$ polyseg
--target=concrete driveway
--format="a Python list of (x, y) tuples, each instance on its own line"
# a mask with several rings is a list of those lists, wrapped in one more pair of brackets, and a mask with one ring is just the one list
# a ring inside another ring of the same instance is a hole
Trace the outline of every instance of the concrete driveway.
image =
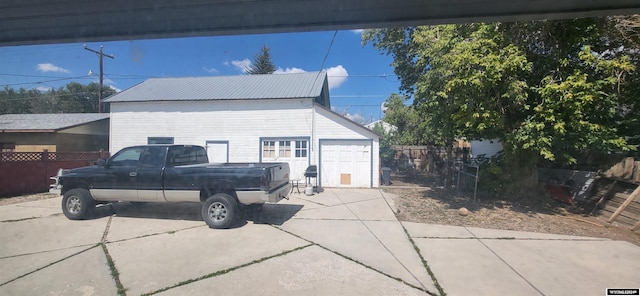
[(162, 205), (121, 203), (100, 208), (94, 220), (69, 221), (61, 213), (60, 198), (4, 206), (0, 207), (0, 295), (139, 295), (144, 294), (177, 295), (509, 295), (606, 295), (606, 288), (640, 288), (640, 247), (624, 242), (592, 238), (398, 222), (394, 215), (393, 198), (377, 189), (327, 189), (322, 193), (311, 196), (294, 193), (290, 200), (264, 207), (260, 213), (249, 213), (247, 223), (228, 230), (210, 230), (199, 217), (199, 205), (189, 204)]

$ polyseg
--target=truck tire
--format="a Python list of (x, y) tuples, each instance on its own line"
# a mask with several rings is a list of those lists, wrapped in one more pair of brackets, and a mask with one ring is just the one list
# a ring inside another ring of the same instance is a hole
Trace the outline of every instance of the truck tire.
[(231, 227), (234, 223), (239, 211), (238, 204), (236, 200), (231, 196), (225, 193), (219, 193), (207, 198), (202, 207), (202, 218), (210, 228), (219, 229), (223, 229)]
[(62, 199), (62, 210), (64, 214), (68, 219), (73, 220), (77, 220), (86, 219), (94, 211), (95, 207), (95, 202), (91, 196), (90, 192), (86, 189), (82, 188), (78, 188), (69, 190), (65, 193)]

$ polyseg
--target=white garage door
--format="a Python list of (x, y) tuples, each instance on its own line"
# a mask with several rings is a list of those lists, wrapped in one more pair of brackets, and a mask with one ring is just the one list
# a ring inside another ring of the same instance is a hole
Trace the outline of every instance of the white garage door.
[(323, 140), (320, 145), (320, 156), (321, 160), (320, 167), (320, 184), (324, 187), (363, 187), (367, 188), (371, 187), (371, 173), (372, 168), (371, 159), (371, 141), (367, 140)]

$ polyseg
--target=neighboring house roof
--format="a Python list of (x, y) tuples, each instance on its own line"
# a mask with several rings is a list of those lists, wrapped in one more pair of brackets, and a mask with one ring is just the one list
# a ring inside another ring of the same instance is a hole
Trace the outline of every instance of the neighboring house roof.
[(109, 113), (65, 113), (63, 114), (6, 114), (0, 115), (0, 132), (52, 132), (77, 126), (105, 119), (109, 118)]
[(166, 78), (152, 78), (112, 96), (104, 101), (109, 103), (118, 102), (170, 101), (218, 100), (267, 99), (298, 98), (317, 98), (321, 96), (328, 96), (326, 89), (328, 84), (326, 72), (306, 72), (304, 73), (225, 76)]

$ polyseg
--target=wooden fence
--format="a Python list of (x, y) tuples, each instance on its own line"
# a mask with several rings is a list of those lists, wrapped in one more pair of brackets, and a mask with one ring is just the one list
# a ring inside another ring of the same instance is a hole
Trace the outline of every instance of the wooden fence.
[(454, 147), (452, 151), (453, 159), (449, 160), (447, 158), (447, 153), (445, 148), (432, 146), (411, 146), (395, 145), (391, 147), (395, 152), (393, 163), (389, 165), (395, 169), (404, 170), (409, 169), (422, 171), (430, 173), (440, 173), (448, 161), (452, 162), (468, 160), (469, 154), (469, 149), (466, 147)]
[(11, 196), (35, 193), (47, 192), (52, 182), (51, 177), (57, 175), (59, 169), (69, 169), (92, 165), (100, 158), (105, 158), (109, 156), (109, 152), (102, 151), (92, 152), (4, 152), (0, 153), (0, 196)]
[(607, 219), (607, 222), (616, 222), (634, 231), (640, 231), (640, 182), (616, 178), (601, 177), (597, 180), (592, 192), (594, 197), (597, 201), (589, 215), (601, 216)]

